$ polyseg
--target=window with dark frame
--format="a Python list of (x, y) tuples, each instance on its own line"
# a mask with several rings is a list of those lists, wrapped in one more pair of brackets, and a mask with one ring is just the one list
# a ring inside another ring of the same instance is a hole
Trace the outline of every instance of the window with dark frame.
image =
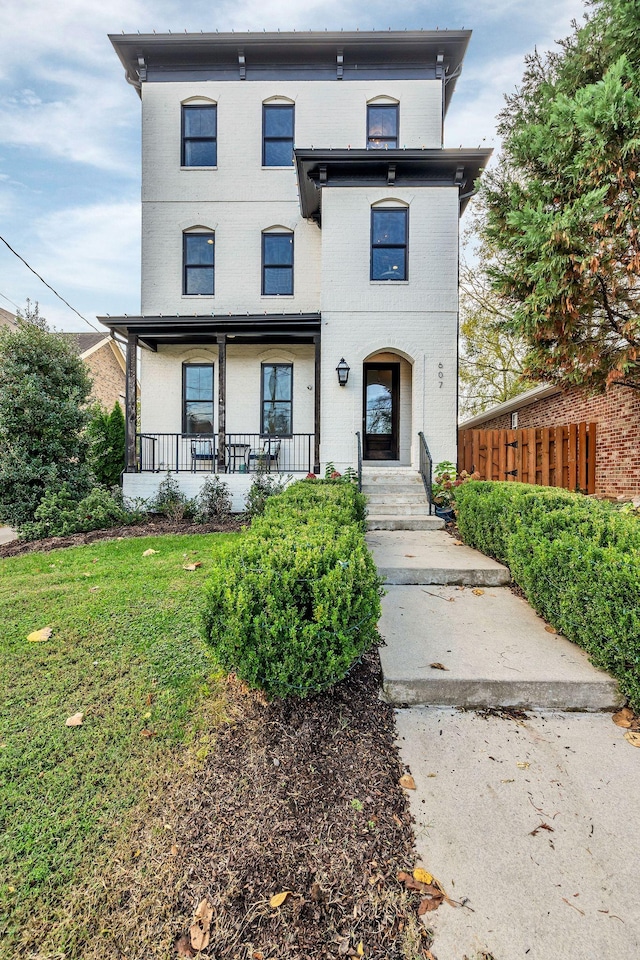
[(407, 208), (376, 208), (371, 211), (371, 280), (381, 280), (390, 281), (407, 280), (408, 212)]
[(398, 104), (374, 104), (367, 107), (367, 149), (395, 149), (398, 145), (398, 131), (399, 109)]
[(213, 104), (201, 105), (182, 105), (182, 149), (181, 164), (186, 167), (217, 166), (217, 106)]
[(292, 394), (293, 364), (287, 363), (262, 363), (261, 368), (261, 434), (280, 437), (292, 435)]
[(293, 166), (294, 131), (294, 105), (263, 104), (263, 148), (262, 165), (266, 167), (277, 166)]
[(215, 233), (203, 233), (183, 233), (183, 295), (191, 295), (212, 296), (214, 292), (215, 246)]
[(183, 363), (183, 406), (182, 429), (184, 434), (190, 436), (214, 433), (214, 365), (199, 363)]
[(262, 236), (262, 295), (293, 295), (293, 256), (294, 248), (293, 233), (272, 233), (264, 232)]

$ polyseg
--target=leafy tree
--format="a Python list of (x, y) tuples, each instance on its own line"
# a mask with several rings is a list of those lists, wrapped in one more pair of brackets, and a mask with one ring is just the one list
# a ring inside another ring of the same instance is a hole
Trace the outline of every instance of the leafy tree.
[(118, 485), (125, 466), (125, 421), (121, 406), (117, 401), (110, 412), (97, 403), (91, 410), (91, 417), (87, 429), (87, 437), (89, 441), (89, 463), (92, 471), (98, 482), (108, 487)]
[(640, 307), (640, 197), (637, 174), (640, 162), (640, 0), (601, 0), (590, 3), (591, 13), (555, 51), (543, 57), (536, 52), (528, 57), (521, 88), (507, 99), (497, 127), (503, 139), (503, 156), (499, 167), (485, 178), (482, 192), (488, 213), (485, 237), (495, 255), (489, 271), (494, 286), (512, 315), (511, 329), (523, 337), (529, 348), (526, 366), (527, 376), (564, 385), (581, 384), (597, 391), (615, 379), (639, 380)]
[[(460, 412), (463, 417), (472, 416), (493, 405), (510, 399), (531, 385), (523, 376), (525, 349), (522, 338), (510, 330), (511, 314), (501, 299), (492, 289), (486, 273), (487, 246), (480, 244), (472, 255), (463, 256), (460, 267), (460, 333), (459, 392)], [(463, 241), (463, 249), (469, 250), (473, 230), (477, 230), (482, 214), (477, 214)]]
[(83, 434), (87, 419), (86, 402), (91, 386), (85, 367), (64, 338), (48, 331), (45, 321), (28, 302), (24, 316), (18, 316), (18, 329), (4, 328), (0, 331), (0, 511), (0, 517), (18, 527), (32, 519), (45, 491), (66, 482), (79, 498), (88, 491), (89, 475), (86, 463), (86, 441)]

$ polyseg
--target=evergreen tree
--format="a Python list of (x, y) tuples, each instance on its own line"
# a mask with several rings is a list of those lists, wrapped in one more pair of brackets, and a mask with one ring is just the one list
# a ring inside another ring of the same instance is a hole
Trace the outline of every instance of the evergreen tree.
[(124, 415), (120, 405), (117, 401), (110, 413), (98, 404), (92, 410), (87, 432), (89, 443), (89, 461), (91, 469), (98, 482), (108, 487), (118, 485), (125, 466), (125, 424)]
[(488, 213), (485, 237), (495, 255), (489, 271), (494, 286), (512, 315), (511, 329), (523, 337), (529, 348), (526, 367), (528, 377), (567, 385), (580, 384), (596, 390), (617, 379), (639, 382), (640, 318), (640, 193), (637, 185), (640, 156), (640, 0), (598, 0), (583, 25), (574, 24), (573, 34), (560, 44), (560, 50), (543, 57), (536, 52), (528, 57), (521, 89), (508, 98), (497, 127), (504, 141), (501, 165), (486, 177), (482, 190)]
[(48, 331), (45, 320), (39, 316), (37, 304), (33, 310), (28, 302), (25, 316), (19, 316), (17, 329), (5, 328), (0, 330), (0, 507), (0, 518), (18, 527), (32, 519), (46, 489), (54, 490), (66, 481), (79, 498), (87, 492), (89, 485), (84, 430), (87, 420), (86, 401), (92, 385), (84, 365), (64, 338)]

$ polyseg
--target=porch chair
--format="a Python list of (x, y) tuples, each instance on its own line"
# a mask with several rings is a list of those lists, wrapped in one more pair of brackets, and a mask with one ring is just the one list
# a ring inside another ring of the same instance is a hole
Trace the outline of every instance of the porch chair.
[(191, 468), (192, 472), (196, 472), (199, 463), (203, 463), (208, 460), (213, 468), (214, 460), (214, 445), (212, 440), (208, 439), (202, 439), (200, 440), (191, 440)]
[(249, 458), (253, 463), (255, 470), (265, 470), (270, 473), (274, 463), (277, 472), (279, 469), (279, 459), (281, 444), (280, 438), (269, 437), (264, 437), (261, 449), (255, 453), (251, 453)]

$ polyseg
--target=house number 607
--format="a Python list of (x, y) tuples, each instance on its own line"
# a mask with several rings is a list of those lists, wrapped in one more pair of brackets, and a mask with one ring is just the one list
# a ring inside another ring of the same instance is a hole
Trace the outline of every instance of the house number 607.
[(439, 362), (438, 366), (439, 370), (438, 375), (439, 383), (439, 387), (442, 388), (443, 386), (444, 373), (443, 372), (443, 364)]

